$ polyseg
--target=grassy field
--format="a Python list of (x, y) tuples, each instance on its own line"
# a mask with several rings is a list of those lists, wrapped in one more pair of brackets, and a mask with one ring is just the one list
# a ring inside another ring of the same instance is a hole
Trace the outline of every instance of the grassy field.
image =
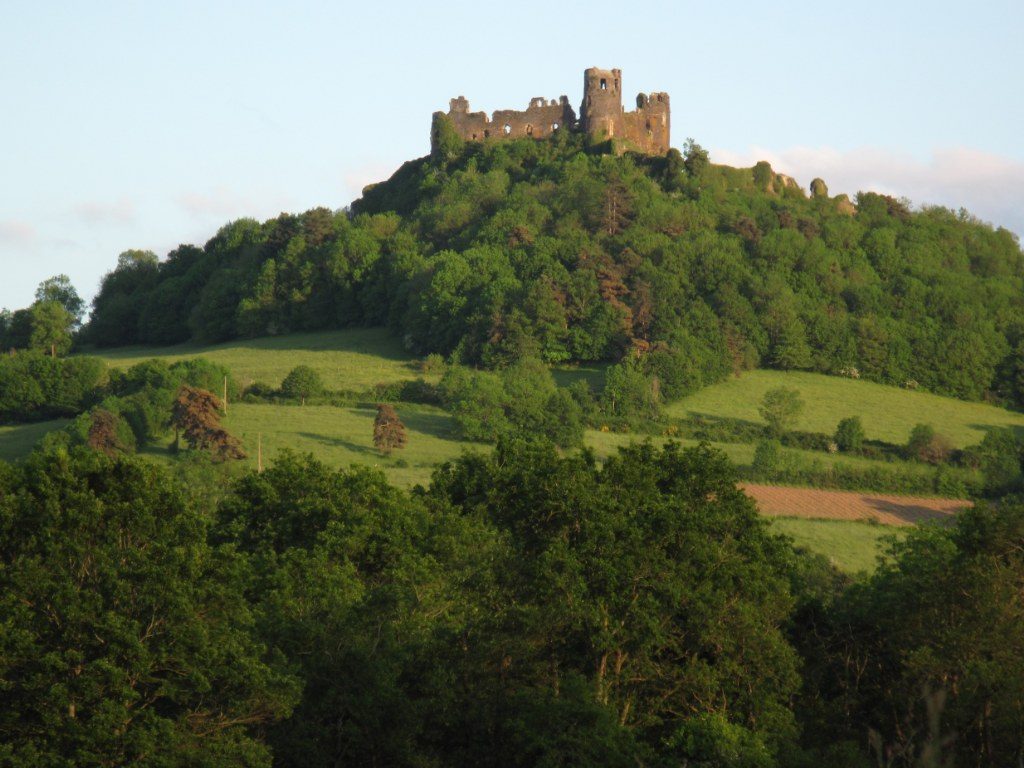
[(30, 452), (44, 435), (51, 431), (63, 428), (69, 420), (58, 419), (54, 420), (21, 425), (0, 426), (0, 460), (13, 461), (22, 458)]
[(790, 536), (798, 546), (806, 547), (809, 551), (826, 556), (838, 569), (851, 574), (862, 572), (871, 573), (876, 569), (878, 556), (883, 553), (888, 539), (892, 537), (901, 538), (907, 534), (902, 529), (857, 522), (787, 518), (773, 518), (772, 530)]
[(257, 381), (277, 387), (293, 367), (306, 364), (318, 371), (329, 389), (342, 390), (363, 390), (379, 383), (414, 379), (421, 375), (416, 366), (417, 359), (402, 349), (400, 342), (381, 327), (299, 334), (234, 341), (212, 346), (186, 344), (169, 347), (129, 347), (89, 352), (105, 360), (111, 367), (125, 368), (150, 358), (160, 358), (168, 362), (200, 356), (227, 367), (242, 387)]
[(670, 416), (681, 418), (694, 414), (725, 417), (763, 423), (758, 413), (758, 406), (765, 393), (772, 388), (783, 386), (797, 389), (806, 405), (795, 427), (802, 430), (832, 433), (841, 418), (857, 415), (862, 419), (867, 437), (899, 444), (905, 443), (913, 426), (918, 423), (928, 423), (950, 439), (957, 448), (978, 443), (989, 428), (1010, 427), (1024, 432), (1024, 415), (981, 403), (966, 402), (922, 392), (905, 390), (870, 382), (803, 372), (756, 370), (707, 388), (670, 405), (667, 410)]
[(230, 432), (240, 438), (249, 456), (247, 462), (255, 467), (258, 437), (262, 433), (264, 463), (268, 463), (283, 448), (310, 453), (331, 466), (346, 467), (352, 464), (364, 464), (381, 468), (393, 483), (404, 487), (428, 483), (433, 469), (438, 464), (456, 457), (466, 448), (490, 449), (458, 440), (453, 433), (454, 425), (450, 416), (440, 409), (422, 405), (397, 404), (396, 409), (407, 429), (408, 446), (386, 459), (373, 448), (372, 437), (375, 408), (339, 408), (328, 406), (267, 405), (236, 404), (230, 408), (229, 415), (223, 423)]

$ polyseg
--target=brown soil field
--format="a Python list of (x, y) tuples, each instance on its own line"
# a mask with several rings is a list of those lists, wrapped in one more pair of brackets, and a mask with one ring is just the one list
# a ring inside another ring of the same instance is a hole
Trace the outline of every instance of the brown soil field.
[(777, 516), (854, 521), (874, 520), (884, 525), (905, 526), (926, 522), (949, 522), (957, 512), (970, 506), (970, 502), (962, 499), (952, 499), (900, 496), (863, 492), (840, 491), (740, 483), (743, 490), (756, 501), (762, 513), (769, 516)]

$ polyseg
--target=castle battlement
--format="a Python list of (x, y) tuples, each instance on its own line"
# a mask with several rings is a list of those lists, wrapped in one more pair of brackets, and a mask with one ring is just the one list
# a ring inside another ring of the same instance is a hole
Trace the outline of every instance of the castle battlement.
[[(582, 131), (598, 141), (617, 140), (627, 148), (650, 154), (664, 154), (670, 148), (670, 110), (668, 93), (638, 94), (636, 111), (626, 112), (622, 103), (621, 70), (590, 68), (584, 71), (584, 94), (578, 121), (566, 95), (549, 101), (542, 97), (533, 97), (525, 110), (497, 110), (489, 116), (484, 112), (470, 112), (469, 101), (463, 96), (451, 99), (448, 113), (434, 112), (434, 122), (445, 117), (460, 137), (467, 141), (497, 140), (515, 138), (547, 138), (559, 130)], [(437, 130), (432, 130), (432, 147), (436, 142)]]

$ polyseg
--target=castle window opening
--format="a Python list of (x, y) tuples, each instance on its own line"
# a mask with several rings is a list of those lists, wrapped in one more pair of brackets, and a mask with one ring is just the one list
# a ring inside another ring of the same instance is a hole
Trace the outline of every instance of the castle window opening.
[(488, 138), (490, 137), (490, 133), (488, 129), (485, 129), (484, 134), (484, 138)]
[(505, 135), (509, 135), (511, 132), (511, 127), (509, 124), (505, 124), (503, 130), (503, 131)]
[(607, 90), (607, 81), (605, 78), (601, 78), (600, 83), (600, 89), (603, 90)]
[(551, 127), (552, 131), (554, 131), (558, 130), (559, 126), (559, 125), (556, 121), (554, 124), (553, 122)]
[(531, 125), (527, 125), (526, 128), (526, 133), (529, 137), (533, 135), (533, 126)]

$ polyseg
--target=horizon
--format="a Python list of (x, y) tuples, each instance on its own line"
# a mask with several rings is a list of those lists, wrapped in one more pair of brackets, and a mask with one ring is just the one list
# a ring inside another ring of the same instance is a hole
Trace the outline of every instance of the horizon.
[[(162, 259), (180, 243), (202, 244), (227, 222), (244, 217), (262, 219), (319, 206), (341, 209), (357, 198), (364, 185), (387, 178), (402, 162), (428, 153), (430, 115), (447, 109), (449, 98), (464, 94), (474, 110), (524, 109), (531, 98), (567, 96), (577, 110), (585, 67), (622, 68), (625, 104), (638, 92), (665, 91), (672, 97), (673, 147), (691, 137), (710, 151), (712, 162), (748, 166), (763, 158), (805, 188), (818, 175), (833, 194), (873, 191), (909, 198), (915, 204), (958, 208), (1019, 234), (1024, 231), (1024, 152), (1016, 130), (1024, 121), (1024, 94), (1000, 87), (1024, 73), (1024, 55), (1014, 38), (1024, 26), (1024, 8), (1008, 2), (987, 2), (964, 19), (949, 2), (933, 7), (926, 18), (875, 2), (852, 9), (825, 9), (803, 2), (752, 12), (735, 3), (712, 8), (661, 3), (633, 6), (627, 20), (616, 3), (590, 3), (586, 12), (526, 3), (501, 23), (463, 2), (438, 14), (410, 4), (381, 9), (343, 9), (312, 2), (287, 10), (259, 2), (240, 14), (226, 4), (190, 2), (171, 8), (141, 8), (120, 1), (85, 10), (68, 3), (42, 8), (15, 1), (3, 11), (0, 82), (9, 119), (0, 130), (7, 151), (0, 214), (0, 307), (27, 307), (39, 281), (64, 272), (88, 302), (121, 252), (134, 248), (154, 251)], [(664, 42), (651, 33), (653, 16)]]

